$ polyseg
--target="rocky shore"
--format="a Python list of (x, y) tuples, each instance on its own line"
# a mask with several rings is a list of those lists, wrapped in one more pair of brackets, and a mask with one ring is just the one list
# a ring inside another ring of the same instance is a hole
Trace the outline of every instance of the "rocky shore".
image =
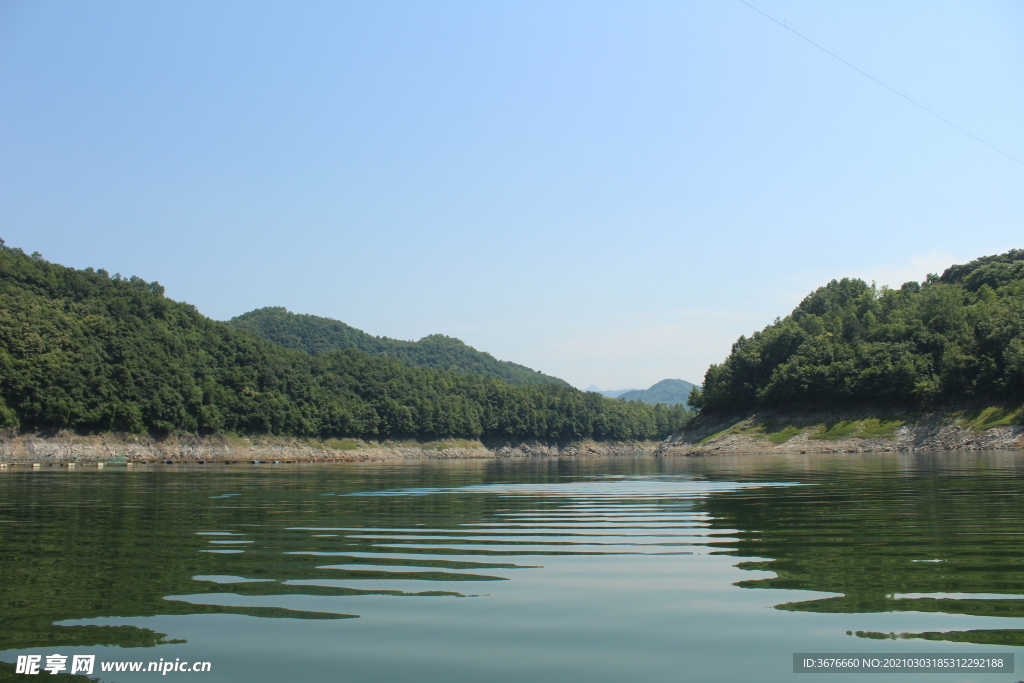
[(808, 453), (983, 450), (1024, 450), (1024, 428), (1021, 409), (990, 407), (981, 409), (926, 413), (832, 412), (786, 414), (767, 411), (745, 416), (698, 417), (687, 430), (675, 434), (661, 444), (656, 451), (657, 456), (702, 456), (728, 453), (737, 454), (772, 453)]
[(660, 444), (656, 442), (600, 442), (588, 441), (572, 444), (551, 444), (539, 442), (495, 443), (458, 439), (426, 442), (406, 441), (367, 441), (356, 439), (312, 440), (283, 437), (263, 437), (174, 435), (161, 439), (139, 435), (109, 434), (85, 436), (63, 432), (53, 435), (26, 434), (0, 437), (0, 464), (25, 463), (82, 463), (231, 461), (236, 462), (350, 462), (410, 459), (483, 459), (594, 455), (652, 455)]
[(767, 411), (744, 416), (699, 416), (687, 429), (662, 441), (551, 443), (537, 442), (484, 442), (477, 440), (451, 439), (436, 441), (369, 441), (358, 439), (330, 439), (324, 440), (271, 437), (173, 435), (163, 438), (124, 434), (80, 435), (68, 432), (53, 434), (9, 434), (0, 436), (0, 466), (22, 463), (63, 464), (157, 462), (355, 462), (418, 459), (485, 459), (606, 455), (706, 456), (719, 454), (808, 453), (981, 450), (1024, 450), (1024, 409), (989, 408), (981, 410), (946, 411), (925, 414), (820, 412), (795, 415)]

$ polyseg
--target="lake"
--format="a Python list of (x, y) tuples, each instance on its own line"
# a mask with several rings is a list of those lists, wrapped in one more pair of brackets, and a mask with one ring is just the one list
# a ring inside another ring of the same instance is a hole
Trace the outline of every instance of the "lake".
[[(153, 672), (101, 672), (103, 662), (210, 662), (208, 673), (170, 671), (161, 679), (215, 682), (581, 682), (907, 680), (907, 673), (793, 673), (793, 653), (916, 653), (947, 656), (1024, 654), (1024, 455), (1007, 452), (710, 457), (661, 459), (638, 457), (285, 465), (165, 465), (0, 470), (0, 676), (20, 680), (87, 680), (81, 676), (13, 674), (18, 655), (68, 655), (95, 655), (93, 678), (117, 683), (155, 680)], [(908, 680), (1013, 682), (1024, 679), (1024, 660), (1017, 656), (1016, 673), (942, 673), (913, 676)]]

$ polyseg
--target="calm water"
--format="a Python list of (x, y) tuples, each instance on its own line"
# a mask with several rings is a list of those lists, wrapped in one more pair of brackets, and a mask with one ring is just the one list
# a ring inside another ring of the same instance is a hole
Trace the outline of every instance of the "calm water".
[[(913, 681), (1019, 681), (1024, 671), (1024, 455), (1009, 453), (767, 457), (560, 459), (507, 462), (418, 462), (308, 466), (231, 465), (13, 469), (0, 473), (0, 677), (28, 681), (61, 680), (61, 676), (14, 675), (18, 654), (97, 654), (97, 661), (210, 661), (210, 673), (169, 673), (163, 680), (240, 681), (457, 682), (866, 681), (907, 680), (907, 674), (792, 674), (792, 652), (1017, 653), (1017, 674), (911, 675)], [(100, 673), (91, 677), (120, 682), (155, 680), (156, 673)]]

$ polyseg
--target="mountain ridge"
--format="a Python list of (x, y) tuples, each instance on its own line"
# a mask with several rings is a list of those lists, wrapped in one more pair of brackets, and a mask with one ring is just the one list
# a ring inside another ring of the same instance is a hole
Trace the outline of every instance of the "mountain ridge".
[(633, 390), (620, 394), (618, 398), (629, 401), (640, 401), (653, 405), (659, 404), (668, 405), (686, 405), (691, 391), (696, 385), (688, 381), (677, 379), (663, 379), (645, 390)]
[(371, 355), (392, 358), (407, 366), (495, 377), (514, 385), (537, 384), (569, 385), (564, 380), (544, 374), (514, 362), (498, 360), (489, 353), (477, 350), (456, 338), (441, 334), (432, 334), (413, 342), (372, 335), (339, 320), (307, 314), (293, 313), (284, 307), (273, 306), (253, 310), (225, 321), (230, 326), (247, 331), (275, 344), (315, 355), (344, 349), (357, 349)]
[(591, 384), (585, 391), (597, 393), (610, 398), (617, 398), (628, 392), (637, 390), (636, 388), (632, 388), (616, 390), (601, 390), (598, 386)]
[(177, 434), (268, 435), (301, 438), (353, 437), (367, 439), (481, 439), (491, 443), (531, 440), (547, 443), (575, 443), (589, 438), (598, 441), (645, 441), (663, 437), (679, 428), (689, 417), (685, 410), (611, 400), (560, 384), (510, 384), (495, 377), (405, 366), (394, 359), (376, 356), (352, 348), (313, 355), (274, 344), (249, 332), (203, 316), (195, 306), (167, 298), (160, 283), (108, 274), (105, 270), (67, 268), (0, 242), (0, 436), (57, 434), (64, 430), (85, 435), (116, 433), (164, 438)]

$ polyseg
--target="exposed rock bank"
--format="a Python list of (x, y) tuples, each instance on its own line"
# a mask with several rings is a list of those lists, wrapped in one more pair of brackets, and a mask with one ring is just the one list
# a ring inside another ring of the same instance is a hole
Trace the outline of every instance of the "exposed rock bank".
[(388, 441), (378, 442), (348, 439), (318, 441), (283, 437), (257, 437), (176, 435), (161, 439), (144, 436), (117, 434), (85, 436), (62, 432), (55, 435), (19, 435), (0, 438), (0, 463), (96, 463), (158, 461), (193, 462), (199, 461), (322, 462), (347, 462), (410, 459), (482, 459), (593, 455), (624, 455), (653, 454), (659, 444), (655, 442), (600, 442), (586, 441), (574, 444), (553, 444), (534, 442), (485, 444), (479, 441), (455, 439), (422, 443), (414, 441)]
[(784, 414), (767, 411), (745, 416), (719, 417), (699, 416), (689, 428), (666, 439), (655, 452), (660, 456), (699, 456), (729, 453), (738, 454), (769, 453), (811, 453), (980, 450), (1024, 450), (1024, 427), (1021, 423), (1022, 409), (991, 407), (983, 409), (939, 412), (924, 414), (898, 413), (826, 413)]

